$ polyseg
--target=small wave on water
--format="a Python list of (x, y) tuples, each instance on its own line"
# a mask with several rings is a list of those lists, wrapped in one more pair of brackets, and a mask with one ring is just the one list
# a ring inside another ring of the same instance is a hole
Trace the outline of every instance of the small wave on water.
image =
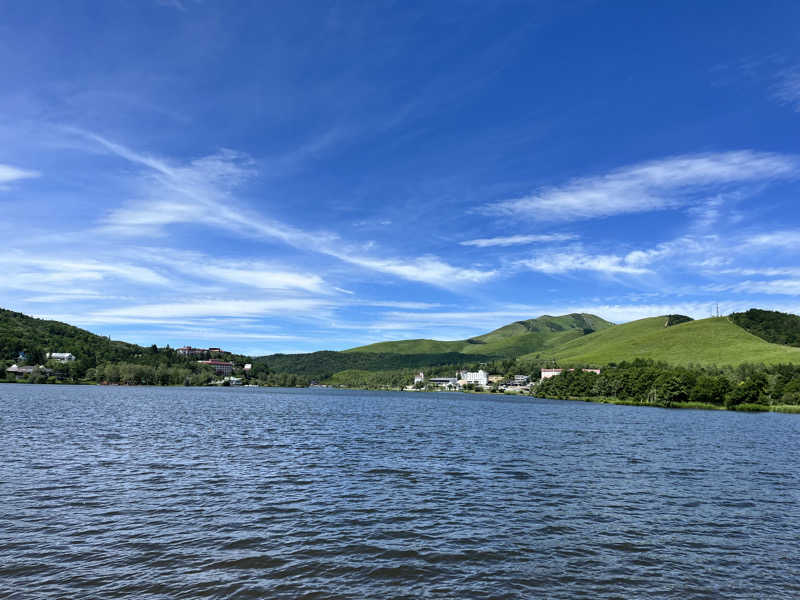
[(736, 413), (650, 410), (631, 407), (537, 400), (495, 401), (491, 397), (312, 390), (69, 387), (0, 385), (0, 598), (293, 598), (793, 598), (800, 597), (800, 515), (797, 492), (800, 487), (800, 418), (788, 415), (767, 420)]

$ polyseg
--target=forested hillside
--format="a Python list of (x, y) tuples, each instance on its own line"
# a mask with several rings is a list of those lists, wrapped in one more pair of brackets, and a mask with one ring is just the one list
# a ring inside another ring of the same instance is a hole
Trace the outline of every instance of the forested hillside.
[(143, 352), (143, 348), (134, 344), (116, 341), (61, 322), (34, 318), (23, 314), (0, 308), (0, 360), (16, 360), (19, 354), (24, 351), (32, 363), (44, 363), (46, 352), (70, 352), (80, 360), (88, 360), (91, 367), (100, 362), (117, 362), (127, 360)]
[(796, 347), (800, 346), (800, 316), (792, 314), (753, 308), (743, 313), (732, 313), (729, 318), (737, 325), (749, 332), (771, 343), (787, 345)]
[[(136, 384), (201, 384), (210, 380), (214, 372), (198, 363), (196, 357), (186, 357), (169, 348), (145, 347), (110, 339), (62, 322), (40, 319), (0, 308), (0, 374), (0, 380), (6, 376), (4, 369), (13, 362), (30, 365), (49, 365), (57, 374), (58, 380), (67, 382), (90, 381)], [(47, 352), (63, 352), (73, 354), (77, 359), (73, 362), (56, 364), (46, 358)], [(36, 375), (34, 381), (44, 381), (48, 377)], [(226, 354), (223, 358), (234, 358)]]
[(457, 352), (422, 354), (401, 354), (366, 352), (348, 352), (321, 351), (307, 354), (276, 354), (253, 359), (253, 367), (255, 372), (291, 373), (319, 380), (328, 377), (340, 371), (351, 370), (374, 371), (422, 368), (446, 365), (451, 365), (455, 368), (476, 362), (485, 362), (491, 360), (491, 356), (475, 355), (466, 356)]
[(766, 365), (742, 364), (735, 367), (682, 367), (640, 359), (602, 369), (600, 374), (581, 370), (569, 371), (543, 381), (537, 386), (536, 394), (543, 397), (557, 398), (608, 399), (629, 403), (668, 407), (693, 406), (698, 407), (722, 407), (738, 410), (767, 410), (771, 407), (791, 407), (795, 413), (800, 402), (800, 365)]

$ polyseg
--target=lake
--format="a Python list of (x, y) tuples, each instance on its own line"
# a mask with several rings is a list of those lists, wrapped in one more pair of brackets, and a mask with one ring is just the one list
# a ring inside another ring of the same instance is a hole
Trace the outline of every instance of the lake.
[(800, 590), (800, 415), (674, 410), (478, 395), (251, 388), (142, 388), (10, 385), (0, 387), (0, 598), (355, 598), (797, 598)]

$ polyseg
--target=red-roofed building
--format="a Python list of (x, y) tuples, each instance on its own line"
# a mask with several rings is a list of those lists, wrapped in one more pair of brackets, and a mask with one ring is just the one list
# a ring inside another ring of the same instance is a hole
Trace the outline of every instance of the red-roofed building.
[(190, 346), (185, 346), (176, 350), (177, 353), (185, 356), (200, 355), (204, 354), (208, 350), (200, 348), (194, 348)]

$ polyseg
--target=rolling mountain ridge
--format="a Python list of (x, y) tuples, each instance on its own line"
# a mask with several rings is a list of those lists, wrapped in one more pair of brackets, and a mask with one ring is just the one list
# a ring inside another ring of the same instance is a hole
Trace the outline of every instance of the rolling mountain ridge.
[(584, 313), (574, 313), (569, 315), (555, 316), (546, 315), (533, 319), (513, 322), (488, 333), (464, 340), (450, 341), (442, 341), (423, 339), (381, 342), (350, 349), (344, 352), (403, 354), (432, 354), (456, 352), (461, 354), (491, 356), (503, 358), (514, 358), (520, 355), (554, 348), (571, 340), (583, 337), (592, 333), (614, 327), (614, 324), (595, 315)]

